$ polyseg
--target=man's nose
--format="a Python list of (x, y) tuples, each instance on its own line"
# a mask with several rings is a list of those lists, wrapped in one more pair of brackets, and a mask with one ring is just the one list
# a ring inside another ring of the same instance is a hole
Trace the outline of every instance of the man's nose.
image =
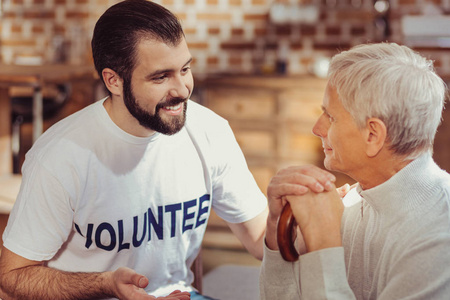
[(178, 76), (174, 78), (173, 83), (169, 92), (170, 96), (174, 98), (180, 98), (184, 99), (188, 97), (189, 97), (190, 93), (189, 82), (190, 82), (188, 76)]
[(316, 122), (312, 129), (312, 133), (317, 136), (322, 138), (326, 136), (327, 131), (326, 122), (326, 117), (324, 113), (323, 112)]

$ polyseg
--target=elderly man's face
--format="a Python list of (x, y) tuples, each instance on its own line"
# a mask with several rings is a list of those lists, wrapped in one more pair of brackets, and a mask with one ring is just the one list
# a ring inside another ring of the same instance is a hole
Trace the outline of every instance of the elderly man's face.
[(364, 166), (364, 161), (366, 157), (364, 138), (362, 132), (357, 126), (349, 112), (343, 106), (334, 87), (328, 85), (324, 96), (322, 108), (323, 112), (317, 121), (313, 128), (313, 133), (322, 139), (322, 145), (324, 149), (325, 156), (324, 165), (329, 170), (341, 172), (351, 176), (354, 172)]

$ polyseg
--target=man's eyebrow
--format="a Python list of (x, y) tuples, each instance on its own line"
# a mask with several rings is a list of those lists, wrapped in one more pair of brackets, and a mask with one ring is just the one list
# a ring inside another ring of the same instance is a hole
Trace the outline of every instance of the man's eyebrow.
[[(157, 70), (147, 75), (146, 76), (147, 79), (150, 79), (154, 77), (162, 74), (174, 72), (174, 69), (164, 69), (160, 70)], [(192, 62), (193, 58), (191, 57), (183, 66), (183, 68), (190, 64)]]
[(188, 65), (193, 61), (193, 57), (192, 57), (183, 65), (184, 67)]
[(325, 106), (321, 105), (321, 108), (323, 112), (326, 116), (331, 117), (332, 116), (329, 112)]

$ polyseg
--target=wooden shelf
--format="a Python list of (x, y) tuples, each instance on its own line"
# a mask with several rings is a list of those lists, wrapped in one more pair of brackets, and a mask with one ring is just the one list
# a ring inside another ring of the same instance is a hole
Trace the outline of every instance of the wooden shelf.
[(328, 80), (311, 76), (229, 76), (229, 77), (206, 79), (196, 86), (201, 92), (201, 103), (223, 117), (227, 119), (245, 156), (250, 170), (253, 174), (261, 190), (265, 193), (271, 177), (281, 168), (295, 164), (312, 164), (321, 165), (323, 158), (323, 153), (320, 139), (314, 136), (311, 131), (321, 112), (322, 100)]

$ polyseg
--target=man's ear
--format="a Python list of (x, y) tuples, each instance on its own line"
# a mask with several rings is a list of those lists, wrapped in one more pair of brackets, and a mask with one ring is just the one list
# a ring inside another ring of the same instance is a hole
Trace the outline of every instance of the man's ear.
[(367, 134), (366, 139), (366, 153), (369, 157), (373, 157), (377, 155), (382, 149), (386, 142), (387, 134), (387, 130), (386, 126), (383, 121), (377, 118), (371, 118), (367, 120), (366, 125)]
[(103, 80), (107, 89), (111, 92), (112, 95), (122, 95), (123, 89), (123, 81), (119, 75), (116, 72), (109, 68), (106, 68), (102, 70), (102, 74)]

